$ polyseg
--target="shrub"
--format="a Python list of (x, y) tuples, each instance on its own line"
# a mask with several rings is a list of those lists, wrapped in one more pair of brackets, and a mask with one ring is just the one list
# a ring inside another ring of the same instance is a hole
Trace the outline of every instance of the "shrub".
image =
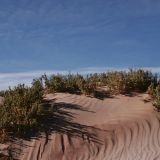
[(50, 77), (51, 78), (47, 80), (45, 84), (48, 85), (46, 87), (48, 88), (49, 92), (64, 92), (66, 90), (64, 81), (63, 76), (59, 75), (53, 75)]
[(90, 95), (94, 96), (95, 94), (96, 85), (93, 83), (85, 83), (82, 89), (82, 93), (84, 93), (86, 95)]
[(34, 98), (33, 101), (39, 101), (40, 104), (43, 98), (44, 91), (43, 84), (41, 79), (33, 79), (31, 90), (31, 92), (33, 96), (32, 98)]
[(78, 80), (79, 76), (80, 75), (75, 75), (70, 74), (66, 75), (64, 79), (65, 79), (64, 82), (65, 80), (64, 84), (65, 82), (65, 91), (71, 93), (75, 93), (79, 91), (80, 91), (78, 84), (79, 82), (79, 78)]
[(0, 91), (0, 96), (3, 97), (4, 97), (5, 91)]
[[(10, 88), (5, 92), (4, 99), (4, 103), (0, 108), (0, 130), (3, 131), (3, 135), (11, 134), (22, 135), (29, 131), (36, 129), (40, 124), (38, 124), (38, 119), (40, 115), (39, 109), (39, 105), (42, 101), (43, 97), (43, 89), (41, 84), (39, 80), (34, 80), (32, 84), (32, 87), (26, 87), (23, 83), (21, 86), (21, 84), (17, 86), (12, 89)], [(1, 135), (2, 137), (2, 132)]]
[(83, 91), (84, 83), (85, 85), (85, 80), (83, 76), (78, 74), (76, 76), (76, 81), (75, 79), (76, 83), (77, 87), (78, 87), (78, 91), (82, 92)]
[(160, 111), (160, 84), (156, 87), (155, 92), (155, 98), (154, 105), (156, 110), (159, 111)]
[(154, 83), (152, 82), (148, 88), (147, 91), (147, 93), (153, 97), (155, 96), (155, 92)]
[(95, 95), (96, 87), (96, 80), (95, 82), (92, 78), (91, 80), (91, 77), (87, 76), (85, 80), (84, 78), (83, 81), (82, 81), (80, 89), (82, 93), (84, 93), (86, 95), (90, 95), (94, 96)]
[(115, 71), (116, 72), (111, 72), (107, 73), (107, 85), (109, 89), (112, 93), (117, 94), (122, 93), (129, 92), (129, 86), (128, 82), (129, 82), (127, 78), (127, 73), (122, 71), (123, 72), (119, 72)]
[(138, 91), (145, 92), (148, 88), (149, 85), (153, 82), (155, 77), (152, 73), (153, 72), (142, 70), (143, 69), (134, 70), (130, 69), (129, 73), (128, 71), (128, 76), (129, 80), (132, 90), (136, 90)]
[(72, 93), (81, 92), (87, 94), (93, 94), (94, 90), (98, 87), (105, 86), (107, 86), (111, 93), (117, 94), (122, 93), (128, 93), (132, 91), (134, 91), (145, 92), (151, 83), (157, 84), (157, 77), (150, 72), (151, 71), (146, 71), (141, 69), (135, 70), (130, 69), (128, 72), (122, 71), (115, 71), (106, 73), (98, 74), (97, 73), (84, 76), (77, 74), (78, 75), (69, 74), (65, 76), (59, 75), (53, 75), (49, 78), (45, 75), (44, 74), (43, 78), (45, 82), (45, 87), (47, 91), (52, 92), (67, 92)]
[(92, 74), (91, 74), (87, 77), (87, 81), (88, 81), (95, 84), (97, 88), (99, 85), (100, 87), (100, 81), (101, 83), (100, 79), (100, 75), (96, 73)]
[(109, 89), (112, 93), (128, 93), (132, 91), (145, 92), (148, 88), (151, 83), (156, 84), (157, 80), (157, 79), (156, 75), (153, 75), (150, 71), (146, 71), (141, 69), (137, 70), (132, 70), (131, 68), (128, 72), (122, 71), (116, 71), (107, 73), (107, 78), (106, 82)]
[(98, 86), (106, 86), (107, 84), (107, 74), (106, 73), (102, 73), (100, 74), (99, 75), (99, 81), (100, 85)]

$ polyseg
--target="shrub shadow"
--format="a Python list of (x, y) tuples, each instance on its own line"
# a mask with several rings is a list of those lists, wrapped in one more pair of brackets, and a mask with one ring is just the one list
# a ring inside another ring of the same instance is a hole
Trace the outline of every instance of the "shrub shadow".
[(89, 131), (97, 128), (94, 128), (94, 127), (81, 124), (74, 122), (74, 119), (77, 114), (76, 113), (72, 113), (71, 110), (77, 110), (85, 112), (95, 113), (95, 112), (88, 110), (85, 109), (80, 106), (75, 104), (71, 104), (62, 102), (58, 103), (54, 102), (47, 102), (47, 101), (41, 106), (43, 107), (42, 110), (43, 110), (45, 114), (41, 122), (42, 126), (41, 124), (42, 131), (44, 131), (47, 138), (50, 134), (55, 133), (66, 134), (71, 137), (77, 137), (81, 138), (85, 137), (90, 141), (92, 141), (96, 143), (101, 143), (97, 138), (97, 136), (92, 132)]
[(98, 99), (103, 100), (106, 98), (114, 98), (113, 94), (112, 96), (111, 93), (108, 91), (102, 90), (98, 91), (100, 90), (96, 90), (94, 94), (94, 97)]
[[(93, 142), (98, 144), (101, 145), (103, 144), (101, 140), (99, 140), (97, 136), (95, 131), (100, 129), (94, 127), (81, 124), (74, 122), (74, 119), (77, 114), (76, 113), (72, 113), (71, 110), (78, 110), (80, 111), (94, 113), (93, 111), (87, 110), (78, 105), (74, 104), (64, 103), (57, 103), (54, 101), (45, 101), (40, 106), (43, 113), (43, 116), (40, 117), (39, 121), (41, 125), (38, 129), (31, 133), (31, 132), (19, 137), (15, 136), (12, 137), (11, 143), (16, 145), (16, 143), (23, 148), (32, 147), (32, 146), (25, 145), (18, 142), (17, 139), (21, 139), (29, 141), (33, 139), (38, 139), (41, 137), (42, 133), (45, 133), (45, 137), (46, 145), (50, 139), (49, 140), (49, 135), (53, 134), (54, 133), (58, 133), (62, 135), (64, 134), (68, 136), (69, 138), (76, 137), (88, 142), (88, 143)], [(12, 155), (16, 155), (22, 151), (18, 150), (20, 149), (14, 148), (12, 150)]]

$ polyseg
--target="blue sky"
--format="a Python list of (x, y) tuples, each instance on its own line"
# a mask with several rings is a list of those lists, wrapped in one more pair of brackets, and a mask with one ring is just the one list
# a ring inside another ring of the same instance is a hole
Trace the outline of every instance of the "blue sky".
[[(160, 0), (75, 0), (0, 0), (0, 75), (19, 73), (33, 73), (43, 71), (75, 71), (95, 69), (114, 68), (147, 67), (159, 68), (160, 50)], [(9, 79), (7, 83), (12, 81)]]

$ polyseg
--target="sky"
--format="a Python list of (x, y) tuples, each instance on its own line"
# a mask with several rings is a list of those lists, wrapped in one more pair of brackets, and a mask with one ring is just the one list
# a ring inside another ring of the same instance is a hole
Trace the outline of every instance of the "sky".
[(45, 72), (50, 74), (57, 72), (64, 73), (69, 72), (76, 72), (103, 71), (109, 68), (124, 68), (147, 67), (157, 71), (160, 67), (159, 61), (160, 57), (160, 1), (158, 0), (76, 0), (0, 0), (0, 83), (0, 89), (21, 82), (29, 82), (31, 78)]

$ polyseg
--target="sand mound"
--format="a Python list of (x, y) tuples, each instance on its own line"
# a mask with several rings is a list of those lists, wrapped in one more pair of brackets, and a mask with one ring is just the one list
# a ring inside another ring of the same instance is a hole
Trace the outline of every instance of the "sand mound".
[(144, 95), (137, 95), (132, 97), (122, 96), (118, 96), (111, 98), (107, 98), (103, 100), (78, 95), (64, 94), (49, 95), (49, 99), (54, 99), (54, 104), (51, 106), (55, 108), (55, 114), (45, 126), (51, 129), (46, 129), (46, 133), (38, 137), (26, 140), (16, 140), (12, 142), (13, 153), (14, 157), (23, 160), (95, 160), (160, 160), (160, 127), (159, 114), (154, 111), (151, 101), (147, 103), (143, 101)]

